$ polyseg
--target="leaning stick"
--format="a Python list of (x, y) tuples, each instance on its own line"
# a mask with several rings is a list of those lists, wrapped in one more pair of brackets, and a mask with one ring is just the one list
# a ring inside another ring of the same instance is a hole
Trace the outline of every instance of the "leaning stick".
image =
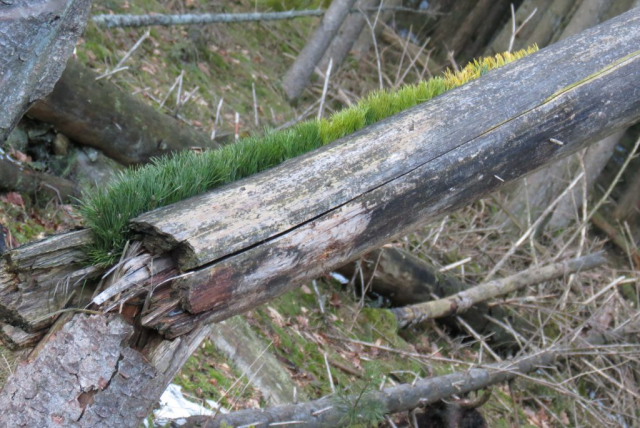
[(462, 313), (481, 302), (522, 289), (528, 286), (564, 276), (570, 274), (595, 268), (605, 263), (606, 259), (602, 252), (596, 253), (539, 268), (534, 267), (505, 278), (498, 280), (489, 281), (447, 297), (435, 300), (393, 309), (392, 310), (398, 322), (399, 328), (428, 319), (433, 319)]

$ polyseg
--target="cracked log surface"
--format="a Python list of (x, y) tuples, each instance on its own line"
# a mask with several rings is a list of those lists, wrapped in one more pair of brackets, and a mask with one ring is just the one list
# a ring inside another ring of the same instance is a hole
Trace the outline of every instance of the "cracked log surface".
[(64, 69), (66, 61), (73, 51), (77, 39), (83, 32), (90, 7), (90, 0), (18, 0), (13, 2), (4, 2), (0, 7), (0, 76), (2, 76), (0, 95), (0, 141), (4, 141), (31, 103), (43, 97), (50, 92)]
[[(171, 338), (188, 331), (199, 321), (218, 321), (259, 305), (299, 284), (404, 234), (437, 215), (457, 209), (550, 162), (566, 156), (603, 137), (636, 122), (640, 117), (640, 90), (635, 83), (640, 76), (640, 9), (635, 9), (600, 26), (559, 43), (426, 103), (340, 140), (320, 150), (289, 161), (269, 171), (212, 192), (143, 215), (133, 220), (133, 227), (144, 234), (146, 247), (159, 251), (172, 251), (181, 270), (195, 269), (173, 283), (181, 301), (170, 306), (166, 300), (153, 307), (143, 325), (156, 327)], [(551, 138), (561, 141), (563, 145), (552, 143)]]

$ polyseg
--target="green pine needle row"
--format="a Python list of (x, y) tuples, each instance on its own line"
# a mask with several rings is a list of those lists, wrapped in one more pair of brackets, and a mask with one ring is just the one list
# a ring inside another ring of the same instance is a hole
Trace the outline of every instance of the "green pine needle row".
[(474, 61), (459, 72), (446, 72), (443, 77), (437, 77), (412, 85), (405, 86), (395, 92), (384, 90), (375, 91), (361, 100), (358, 104), (334, 114), (330, 118), (303, 122), (285, 130), (270, 132), (263, 136), (254, 136), (242, 139), (235, 144), (202, 153), (187, 151), (154, 159), (149, 165), (123, 171), (102, 188), (86, 191), (80, 203), (80, 211), (87, 227), (93, 232), (93, 243), (88, 249), (89, 263), (96, 265), (110, 265), (117, 261), (131, 235), (128, 225), (131, 219), (145, 212), (177, 202), (273, 167), (289, 159), (311, 151), (374, 123), (428, 100), (478, 77), (493, 69), (537, 51), (537, 46), (514, 53), (506, 53)]

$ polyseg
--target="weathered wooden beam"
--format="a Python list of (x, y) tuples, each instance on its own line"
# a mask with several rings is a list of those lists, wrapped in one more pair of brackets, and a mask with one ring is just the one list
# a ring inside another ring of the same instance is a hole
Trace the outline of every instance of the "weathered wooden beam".
[(173, 251), (181, 270), (197, 269), (175, 281), (185, 312), (176, 311), (153, 324), (172, 337), (190, 330), (196, 321), (217, 321), (258, 305), (323, 272), (336, 267), (415, 228), (431, 217), (456, 209), (516, 179), (640, 119), (640, 93), (633, 83), (640, 75), (640, 8), (499, 70), (436, 99), (356, 133), (318, 151), (287, 162), (264, 173), (201, 196), (142, 215), (133, 221), (133, 227), (145, 234), (145, 244), (154, 250)]
[(0, 11), (0, 75), (2, 79), (0, 83), (0, 141), (4, 141), (27, 109), (34, 101), (41, 98), (50, 92), (63, 71), (67, 59), (72, 53), (77, 39), (83, 32), (90, 7), (90, 0), (25, 0), (4, 3)]

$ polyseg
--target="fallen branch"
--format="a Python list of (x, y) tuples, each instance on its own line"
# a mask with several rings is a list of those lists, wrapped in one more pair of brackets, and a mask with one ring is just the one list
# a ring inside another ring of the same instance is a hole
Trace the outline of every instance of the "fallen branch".
[[(327, 11), (322, 9), (314, 10), (293, 10), (281, 12), (224, 13), (186, 14), (164, 14), (142, 15), (126, 15), (106, 14), (93, 16), (92, 20), (97, 24), (107, 28), (124, 27), (191, 25), (258, 21), (266, 21), (283, 20), (306, 17), (315, 17), (324, 16)], [(403, 12), (408, 12), (420, 14), (429, 14), (433, 12), (414, 9), (407, 7), (398, 6), (394, 7), (381, 7), (380, 11)], [(347, 13), (377, 12), (379, 8), (370, 7), (362, 9), (351, 9)]]
[(490, 281), (476, 286), (448, 297), (405, 307), (391, 309), (398, 321), (399, 327), (404, 327), (410, 324), (423, 321), (427, 319), (434, 319), (463, 313), (477, 304), (499, 296), (505, 295), (529, 286), (567, 275), (595, 268), (605, 263), (606, 259), (603, 253), (597, 253), (539, 268), (534, 267), (503, 279)]
[[(502, 363), (492, 364), (433, 378), (423, 379), (412, 384), (404, 384), (379, 391), (372, 391), (366, 394), (367, 406), (376, 406), (388, 414), (407, 411), (451, 397), (482, 389), (517, 378), (521, 375), (552, 365), (559, 360), (569, 358), (573, 349), (559, 346), (548, 350)], [(182, 427), (187, 428), (205, 427), (209, 428), (251, 426), (258, 428), (297, 423), (311, 428), (348, 426), (350, 422), (348, 415), (353, 414), (355, 409), (351, 408), (350, 403), (356, 402), (356, 396), (346, 400), (330, 396), (314, 401), (268, 408), (243, 410), (214, 417), (200, 416), (190, 417)], [(578, 350), (605, 343), (611, 340), (619, 340), (621, 336), (635, 333), (638, 326), (637, 322), (606, 334), (594, 334), (583, 338)]]

